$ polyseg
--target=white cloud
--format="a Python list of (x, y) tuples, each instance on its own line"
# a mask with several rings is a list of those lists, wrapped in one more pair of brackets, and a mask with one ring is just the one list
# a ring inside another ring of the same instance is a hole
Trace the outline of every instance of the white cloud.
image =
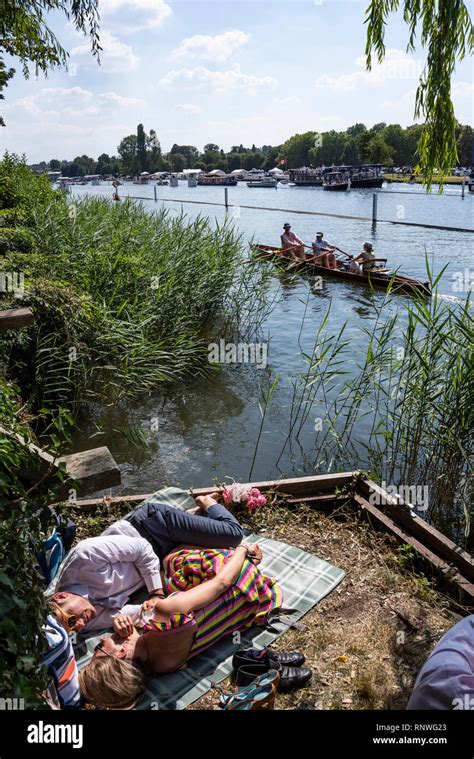
[(35, 88), (35, 94), (9, 102), (3, 108), (3, 114), (7, 125), (1, 136), (9, 150), (19, 153), (27, 152), (28, 161), (48, 160), (52, 157), (72, 159), (76, 155), (85, 153), (96, 157), (101, 153), (114, 154), (121, 139), (125, 134), (134, 133), (142, 111), (146, 108), (146, 102), (136, 97), (128, 97), (112, 91), (94, 92), (78, 87), (63, 87)]
[(108, 111), (120, 108), (127, 108), (144, 105), (144, 101), (137, 98), (121, 96), (112, 91), (100, 93), (94, 93), (79, 87), (66, 88), (60, 87), (53, 88), (43, 88), (34, 95), (18, 99), (4, 107), (4, 111), (15, 116), (27, 113), (39, 119), (48, 119), (52, 114), (56, 116), (60, 113), (62, 118), (72, 120), (104, 112), (104, 106)]
[(289, 106), (294, 105), (301, 105), (302, 103), (301, 98), (297, 96), (289, 96), (289, 97), (278, 99), (280, 98), (274, 98), (274, 101), (276, 104)]
[(159, 82), (161, 86), (171, 88), (179, 87), (197, 89), (208, 89), (218, 94), (223, 94), (230, 91), (244, 91), (249, 95), (255, 95), (261, 89), (274, 89), (278, 82), (272, 77), (268, 76), (260, 77), (241, 73), (238, 69), (223, 71), (212, 71), (204, 67), (196, 67), (169, 71)]
[[(71, 64), (77, 68), (85, 66), (87, 67), (94, 66), (99, 74), (101, 70), (105, 73), (123, 73), (135, 70), (139, 64), (139, 59), (135, 54), (131, 46), (119, 40), (112, 33), (103, 30), (100, 35), (100, 43), (103, 51), (100, 53), (101, 65), (99, 68), (95, 58), (91, 54), (89, 43), (77, 46), (71, 50)], [(71, 73), (75, 70), (70, 65)]]
[[(152, 28), (160, 27), (164, 22), (172, 13), (171, 7), (163, 0), (100, 0), (100, 11), (101, 17), (106, 19), (107, 24), (123, 34), (133, 34), (140, 31), (146, 31)], [(134, 23), (130, 23), (130, 18), (133, 18)], [(120, 13), (125, 10), (129, 12)]]
[(462, 98), (467, 98), (472, 99), (474, 95), (474, 83), (462, 81), (454, 83), (452, 87), (452, 91), (453, 97)]
[(316, 81), (316, 87), (332, 89), (337, 92), (346, 92), (355, 91), (363, 85), (376, 85), (383, 84), (389, 80), (407, 81), (412, 80), (418, 80), (424, 67), (425, 61), (413, 57), (398, 49), (387, 49), (384, 61), (380, 64), (373, 62), (371, 71), (365, 71), (366, 60), (365, 56), (361, 56), (356, 59), (357, 70), (350, 73), (337, 76), (321, 75)]
[(233, 29), (214, 36), (204, 35), (197, 35), (184, 39), (180, 45), (170, 54), (170, 58), (175, 61), (186, 62), (197, 58), (210, 61), (223, 62), (229, 59), (233, 54), (237, 50), (248, 42), (251, 37), (246, 33), (237, 29)]
[(186, 103), (182, 103), (184, 104), (177, 104), (175, 107), (176, 110), (178, 110), (189, 113), (194, 114), (196, 114), (202, 112), (202, 110), (199, 106), (192, 104)]

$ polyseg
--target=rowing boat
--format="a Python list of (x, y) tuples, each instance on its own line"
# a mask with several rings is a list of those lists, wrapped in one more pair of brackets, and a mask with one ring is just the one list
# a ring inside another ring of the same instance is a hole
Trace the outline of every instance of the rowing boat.
[(376, 272), (366, 272), (362, 274), (356, 274), (341, 268), (335, 269), (330, 269), (315, 263), (308, 257), (304, 260), (295, 259), (292, 255), (279, 248), (266, 245), (254, 245), (253, 250), (257, 258), (270, 260), (276, 263), (289, 264), (293, 270), (310, 270), (314, 273), (359, 284), (367, 285), (395, 293), (400, 292), (414, 295), (431, 296), (431, 290), (429, 282), (423, 282), (417, 279), (398, 274), (391, 274)]

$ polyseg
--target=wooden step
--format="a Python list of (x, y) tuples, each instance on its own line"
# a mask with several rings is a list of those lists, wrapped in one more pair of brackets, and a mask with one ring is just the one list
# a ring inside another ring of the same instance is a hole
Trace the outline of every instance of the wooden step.
[(13, 329), (14, 330), (29, 326), (34, 323), (34, 316), (32, 312), (29, 308), (21, 308), (17, 309), (12, 309), (0, 311), (0, 332), (2, 332)]

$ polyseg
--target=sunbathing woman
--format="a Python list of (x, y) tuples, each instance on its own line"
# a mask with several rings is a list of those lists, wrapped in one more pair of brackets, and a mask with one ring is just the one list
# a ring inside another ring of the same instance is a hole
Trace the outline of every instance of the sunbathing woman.
[(186, 661), (200, 653), (226, 635), (256, 625), (264, 625), (271, 611), (281, 606), (283, 599), (277, 582), (263, 575), (256, 566), (261, 557), (258, 546), (242, 544), (233, 549), (206, 549), (186, 548), (172, 553), (164, 561), (164, 586), (173, 592), (167, 598), (144, 602), (139, 623), (144, 632), (140, 635), (127, 615), (118, 615), (114, 621), (114, 635), (103, 637), (97, 647), (91, 663), (80, 672), (80, 687), (85, 699), (99, 706), (116, 709), (133, 708), (145, 691), (145, 674), (152, 675), (172, 672), (184, 666)]

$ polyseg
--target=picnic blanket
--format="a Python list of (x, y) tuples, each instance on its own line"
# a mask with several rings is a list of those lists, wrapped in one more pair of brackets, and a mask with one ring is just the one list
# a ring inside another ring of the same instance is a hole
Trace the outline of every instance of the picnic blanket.
[[(270, 628), (254, 628), (236, 633), (227, 637), (189, 661), (186, 668), (170, 674), (157, 676), (148, 680), (146, 694), (136, 709), (175, 710), (183, 709), (204, 695), (211, 687), (212, 683), (218, 683), (230, 675), (232, 657), (239, 648), (252, 646), (262, 648), (269, 645), (292, 626), (298, 626), (298, 620), (337, 586), (345, 576), (345, 572), (325, 561), (296, 547), (249, 532), (245, 537), (245, 541), (259, 544), (263, 553), (263, 559), (259, 567), (264, 574), (277, 578), (282, 589), (284, 598), (284, 609), (294, 610), (291, 614), (272, 619)], [(185, 508), (195, 506), (194, 500), (184, 491), (169, 488), (164, 491), (158, 491), (151, 498)], [(75, 648), (79, 669), (87, 664), (102, 634), (95, 634), (87, 638)]]

